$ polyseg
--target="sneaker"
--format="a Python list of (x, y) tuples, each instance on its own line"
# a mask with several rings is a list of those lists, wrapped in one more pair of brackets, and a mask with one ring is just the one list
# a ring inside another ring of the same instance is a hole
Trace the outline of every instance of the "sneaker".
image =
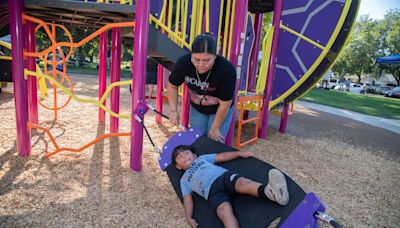
[(267, 197), (269, 199), (276, 202), (281, 205), (284, 206), (289, 202), (289, 195), (287, 187), (286, 179), (283, 173), (280, 171), (276, 169), (271, 169), (268, 174), (269, 181), (267, 185), (264, 190), (264, 193)]

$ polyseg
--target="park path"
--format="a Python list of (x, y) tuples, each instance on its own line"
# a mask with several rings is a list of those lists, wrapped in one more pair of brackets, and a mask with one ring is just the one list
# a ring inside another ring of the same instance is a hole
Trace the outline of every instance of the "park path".
[[(293, 114), (289, 116), (288, 122), (286, 130), (286, 134), (292, 135), (303, 138), (330, 140), (335, 143), (347, 144), (354, 147), (367, 149), (377, 155), (396, 160), (400, 160), (400, 121), (379, 118), (357, 113), (302, 101), (296, 101)], [(269, 127), (278, 129), (280, 118), (276, 116), (270, 115)]]

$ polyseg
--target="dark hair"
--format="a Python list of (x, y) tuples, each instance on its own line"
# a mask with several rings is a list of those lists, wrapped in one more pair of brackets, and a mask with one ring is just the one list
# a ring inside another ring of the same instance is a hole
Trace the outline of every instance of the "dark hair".
[(190, 150), (193, 154), (194, 153), (193, 148), (192, 146), (188, 145), (180, 145), (176, 147), (175, 147), (174, 151), (173, 149), (171, 160), (174, 165), (176, 165), (176, 158), (179, 154), (181, 152), (186, 150)]
[(214, 55), (216, 55), (216, 50), (217, 46), (215, 38), (209, 33), (205, 33), (198, 35), (194, 40), (192, 44), (192, 53), (206, 53)]

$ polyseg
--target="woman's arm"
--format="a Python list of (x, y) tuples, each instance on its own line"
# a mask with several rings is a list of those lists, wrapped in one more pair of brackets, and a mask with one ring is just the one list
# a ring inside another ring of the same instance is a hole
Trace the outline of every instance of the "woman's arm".
[(228, 151), (230, 152), (225, 152), (217, 154), (216, 153), (215, 162), (217, 163), (229, 161), (240, 157), (245, 158), (247, 158), (253, 155), (252, 154), (250, 151)]
[(178, 86), (176, 86), (172, 84), (169, 82), (167, 86), (168, 101), (169, 105), (170, 120), (173, 124), (178, 125), (179, 121), (179, 115), (177, 111), (178, 95)]
[(192, 196), (190, 193), (183, 198), (183, 203), (184, 207), (185, 217), (187, 221), (192, 228), (197, 227), (198, 224), (197, 223), (192, 217), (193, 215), (193, 208), (194, 206)]
[(227, 101), (223, 101), (219, 100), (219, 106), (216, 113), (215, 118), (208, 133), (208, 137), (217, 141), (224, 142), (225, 138), (221, 135), (220, 131), (220, 127), (224, 121), (227, 115), (229, 109), (232, 103), (232, 100)]

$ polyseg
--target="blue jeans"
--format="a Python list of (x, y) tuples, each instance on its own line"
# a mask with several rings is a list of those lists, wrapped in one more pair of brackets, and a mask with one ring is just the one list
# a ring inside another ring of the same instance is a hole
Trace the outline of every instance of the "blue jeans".
[[(190, 117), (189, 121), (190, 123), (190, 127), (196, 129), (200, 131), (204, 134), (207, 135), (214, 121), (216, 114), (203, 114), (199, 112), (194, 108), (190, 105)], [(227, 115), (225, 119), (221, 125), (219, 130), (220, 130), (221, 135), (226, 138), (227, 133), (228, 133), (233, 114), (233, 106), (229, 108)]]

